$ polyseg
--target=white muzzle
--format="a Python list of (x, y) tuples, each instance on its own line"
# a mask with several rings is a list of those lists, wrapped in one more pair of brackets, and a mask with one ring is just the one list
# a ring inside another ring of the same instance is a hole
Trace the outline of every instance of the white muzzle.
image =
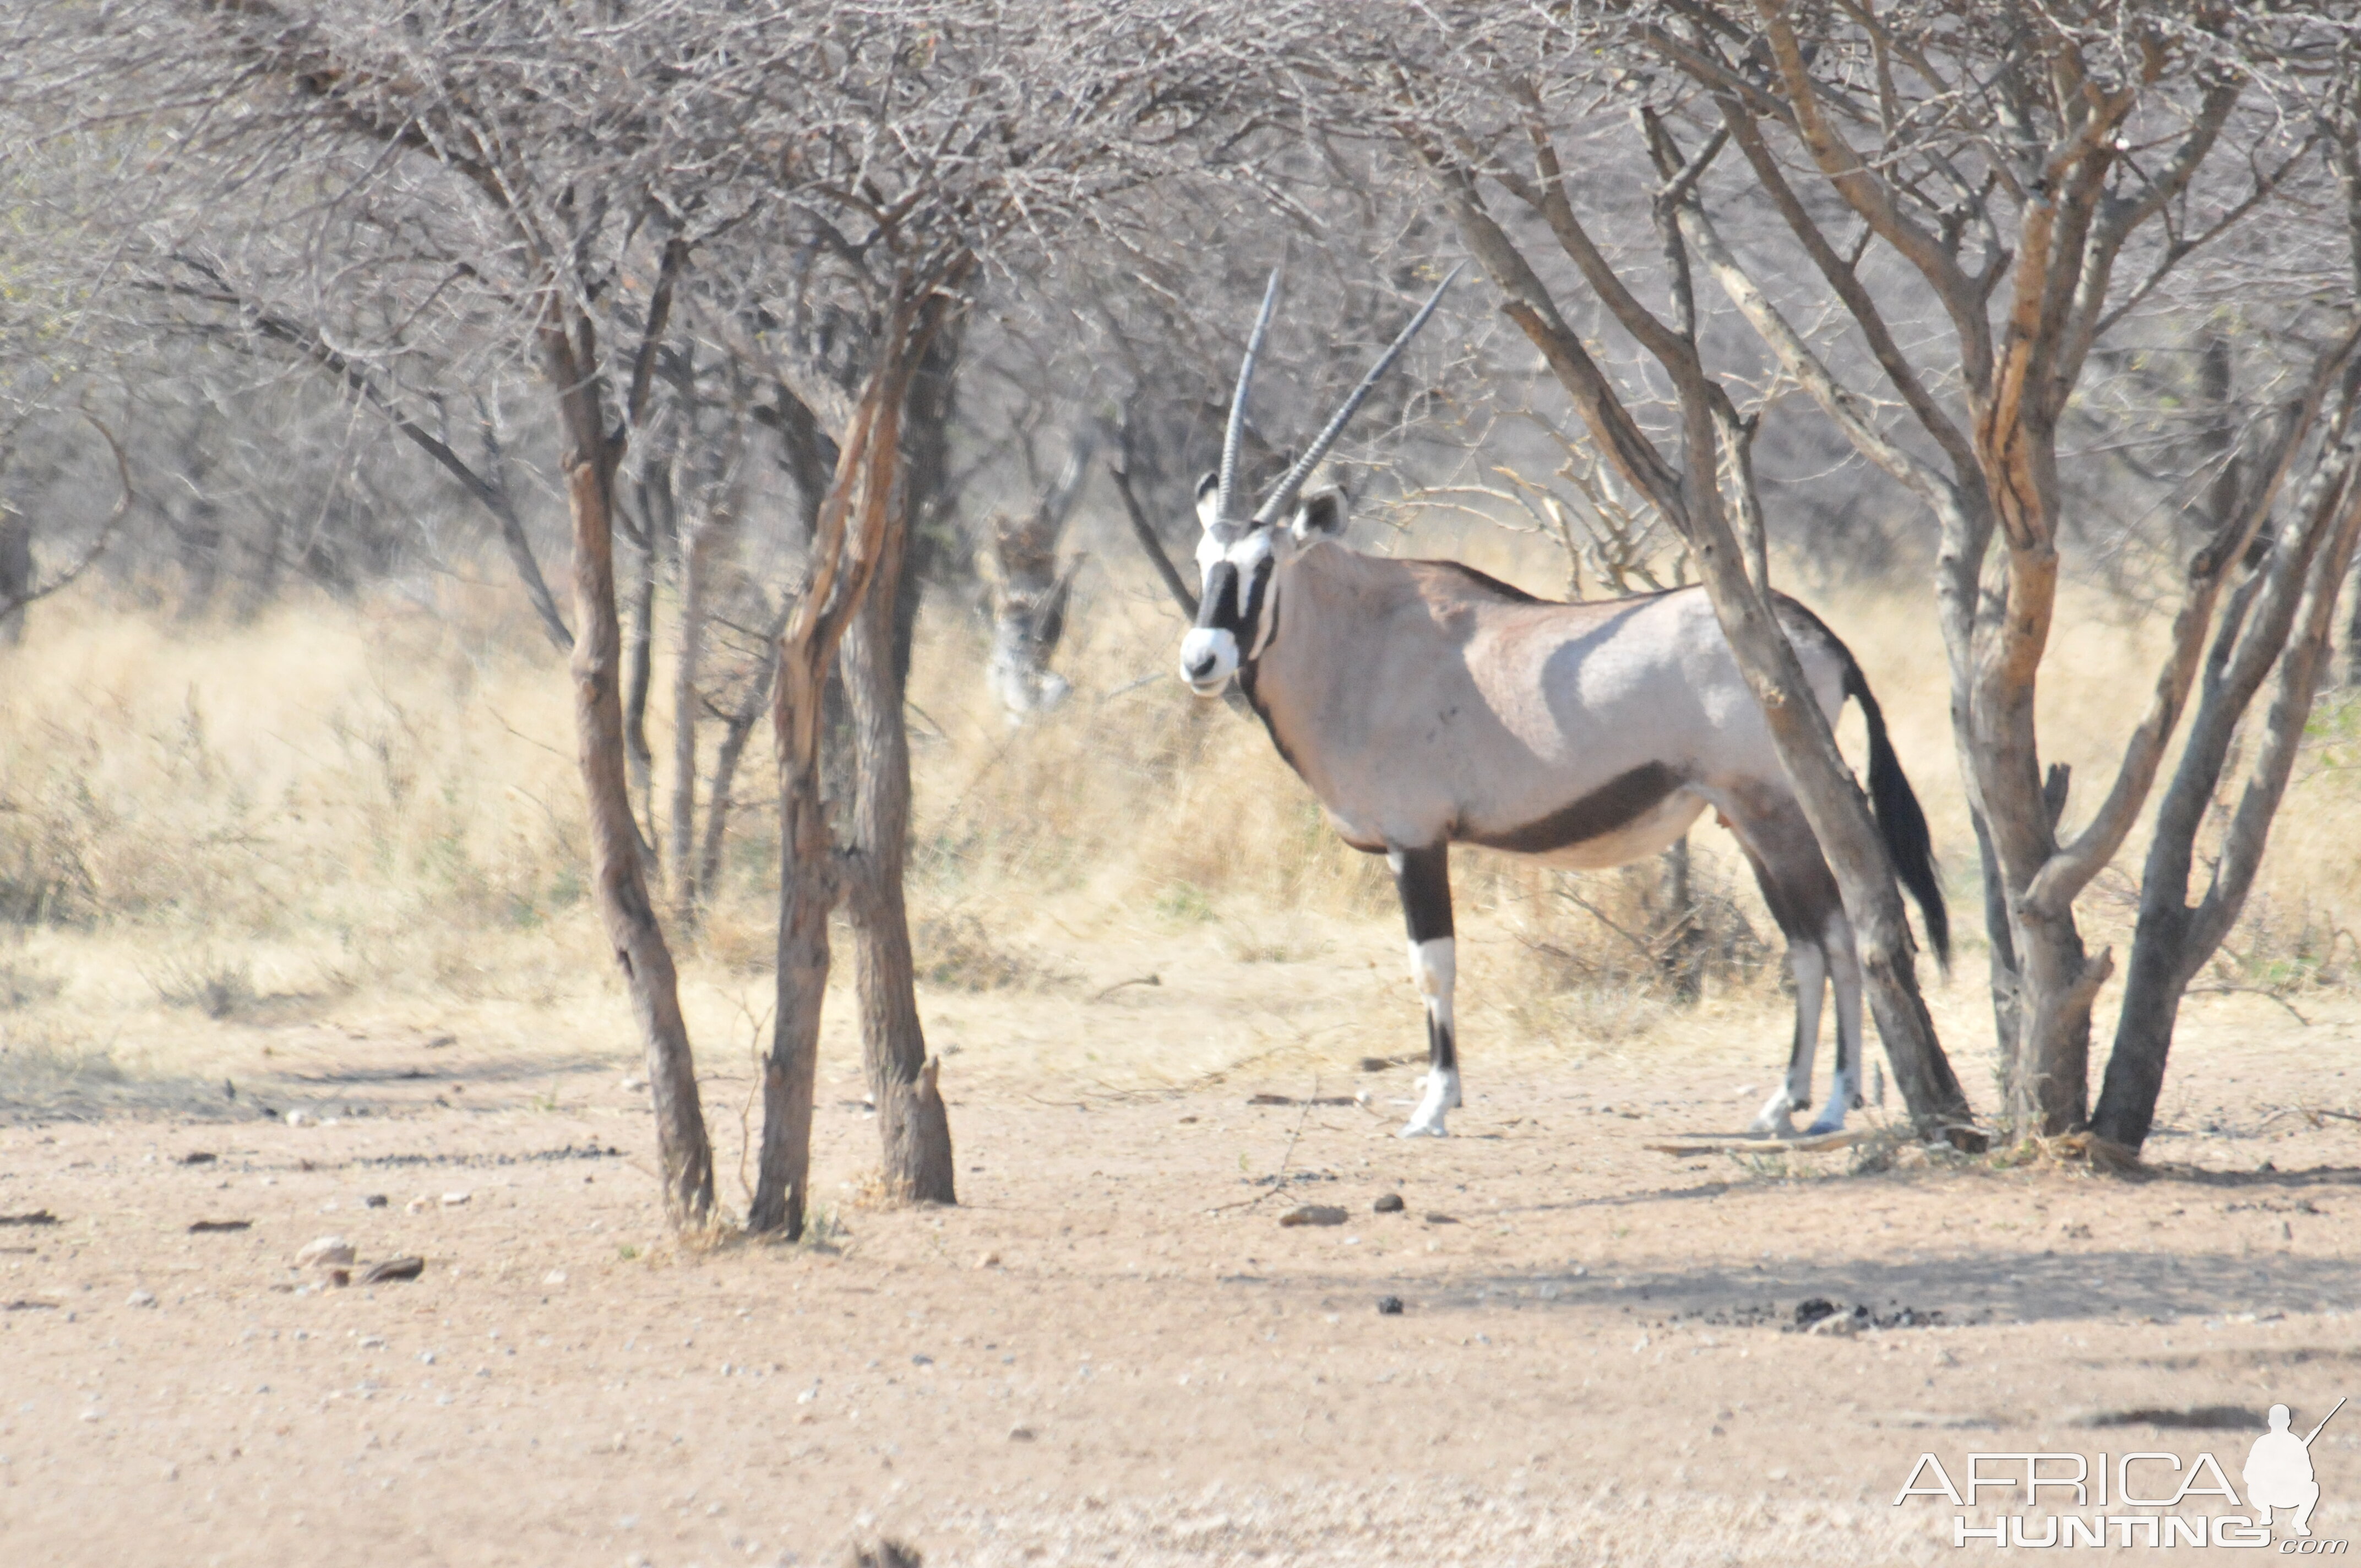
[(1228, 630), (1198, 628), (1188, 630), (1180, 645), (1180, 668), (1183, 680), (1200, 696), (1216, 695), (1236, 672), (1239, 661), (1236, 639)]

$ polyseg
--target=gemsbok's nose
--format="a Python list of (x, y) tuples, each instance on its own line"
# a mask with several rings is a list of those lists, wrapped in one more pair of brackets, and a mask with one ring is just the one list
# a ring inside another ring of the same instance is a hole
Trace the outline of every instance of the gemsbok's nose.
[(1209, 649), (1200, 656), (1190, 661), (1185, 667), (1185, 674), (1191, 681), (1202, 681), (1210, 676), (1215, 667), (1217, 660)]

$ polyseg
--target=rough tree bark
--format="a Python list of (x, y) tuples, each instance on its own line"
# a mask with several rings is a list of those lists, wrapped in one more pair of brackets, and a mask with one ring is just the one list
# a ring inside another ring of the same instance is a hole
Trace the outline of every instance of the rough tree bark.
[(940, 1062), (928, 1053), (915, 992), (914, 958), (903, 887), (912, 802), (905, 696), (918, 594), (913, 557), (922, 529), (945, 522), (949, 428), (957, 367), (956, 322), (939, 322), (912, 379), (901, 424), (902, 475), (895, 526), (884, 544), (861, 609), (847, 631), (839, 660), (853, 736), (855, 770), (850, 850), (840, 862), (853, 936), (864, 1067), (878, 1113), (884, 1183), (890, 1197), (906, 1201), (956, 1202), (955, 1169), (948, 1117), (937, 1086)]
[[(587, 319), (567, 320), (554, 297), (538, 334), (544, 375), (556, 396), (566, 444), (562, 458), (573, 534), (577, 631), (572, 661), (578, 765), (585, 784), (597, 906), (629, 992), (643, 1044), (658, 1131), (662, 1187), (667, 1213), (676, 1226), (694, 1228), (710, 1222), (713, 1193), (712, 1163), (674, 960), (651, 900), (625, 767), (625, 734), (621, 684), (623, 649), (615, 581), (613, 486), (621, 441), (608, 429), (604, 379), (585, 348), (594, 342)], [(647, 341), (659, 341), (669, 304), (671, 280), (685, 260), (685, 248), (675, 244), (665, 250), (665, 267), (651, 305)], [(644, 400), (644, 388), (636, 381), (626, 410)]]
[(674, 670), (672, 789), (668, 816), (666, 852), (675, 919), (685, 929), (694, 927), (702, 889), (697, 850), (697, 737), (702, 707), (700, 689), (706, 630), (708, 572), (722, 530), (714, 517), (700, 519), (682, 543), (679, 556), (680, 623), (677, 630)]
[(954, 1168), (947, 1113), (936, 1086), (940, 1059), (928, 1057), (915, 994), (914, 961), (903, 887), (911, 795), (906, 728), (902, 721), (902, 681), (894, 664), (894, 614), (904, 562), (903, 529), (895, 528), (884, 551), (862, 608), (846, 634), (840, 659), (854, 735), (857, 766), (851, 821), (853, 847), (840, 861), (855, 943), (857, 987), (865, 1069), (879, 1116), (884, 1179), (889, 1196), (904, 1201), (956, 1202)]
[[(719, 886), (730, 817), (733, 809), (734, 779), (753, 729), (769, 707), (776, 667), (774, 655), (762, 659), (737, 708), (727, 717), (707, 791), (706, 818), (697, 860), (697, 883), (700, 899), (710, 899)], [(768, 623), (760, 646), (770, 655), (785, 629), (793, 603), (784, 601)]]
[(661, 531), (653, 509), (643, 509), (638, 531), (632, 536), (638, 570), (631, 585), (624, 653), (624, 675), (622, 694), (623, 733), (630, 793), (634, 806), (634, 828), (652, 870), (661, 874), (660, 839), (655, 829), (653, 758), (646, 727), (646, 712), (652, 687), (654, 605), (660, 571)]
[(900, 416), (912, 368), (913, 319), (920, 310), (904, 297), (891, 311), (873, 369), (854, 408), (809, 547), (805, 578), (778, 643), (772, 710), (781, 802), (780, 910), (774, 1042), (763, 1069), (764, 1117), (756, 1189), (748, 1221), (750, 1230), (801, 1236), (807, 1213), (810, 1128), (819, 1020), (829, 961), (828, 920), (840, 887), (821, 789), (821, 733), (827, 676), (848, 624), (862, 607), (897, 521), (893, 506)]

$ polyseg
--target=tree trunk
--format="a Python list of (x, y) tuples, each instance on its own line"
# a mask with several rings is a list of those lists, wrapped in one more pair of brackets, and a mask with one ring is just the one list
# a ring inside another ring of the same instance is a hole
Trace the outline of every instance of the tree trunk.
[(680, 550), (680, 606), (674, 679), (673, 785), (669, 813), (667, 850), (674, 917), (685, 929), (693, 928), (703, 893), (696, 845), (698, 724), (702, 705), (698, 684), (702, 673), (710, 561), (725, 521), (718, 515), (708, 515), (685, 527)]
[(2361, 570), (2356, 570), (2350, 590), (2351, 605), (2345, 636), (2345, 663), (2344, 685), (2348, 687), (2361, 687)]
[[(733, 799), (734, 776), (754, 726), (769, 706), (776, 671), (775, 654), (759, 665), (740, 707), (727, 719), (708, 789), (705, 826), (697, 874), (701, 897), (709, 900), (719, 886), (723, 851)], [(787, 599), (767, 630), (763, 646), (774, 649), (786, 620)]]
[[(2126, 991), (2092, 1131), (2111, 1142), (2137, 1151), (2152, 1127), (2180, 1006), (2189, 983), (2219, 946), (2242, 910), (2331, 653), (2336, 602), (2361, 532), (2361, 475), (2349, 437), (2324, 452), (2312, 485), (2298, 509), (2299, 539), (2281, 541), (2263, 603), (2250, 617), (2237, 595), (2217, 631), (2197, 717), (2158, 813), (2145, 869)], [(2197, 907), (2188, 904), (2198, 836), (2211, 811), (2241, 720), (2275, 658), (2279, 667), (2279, 688), (2267, 719), (2263, 747), (2214, 864), (2209, 890)], [(2294, 641), (2298, 595), (2307, 595)]]
[[(1971, 809), (1971, 823), (1978, 846), (1982, 898), (1988, 942), (1989, 990), (1994, 1022), (1997, 1055), (2002, 1065), (2004, 1101), (2013, 1093), (2014, 1066), (2022, 1035), (2021, 988), (2004, 879), (1993, 844), (1991, 829), (1981, 810)], [(1963, 747), (1958, 753), (1963, 772), (1969, 770), (1969, 753)]]
[(643, 517), (639, 554), (639, 573), (632, 587), (622, 703), (624, 741), (634, 827), (654, 869), (662, 867), (655, 851), (660, 841), (654, 830), (653, 752), (646, 733), (646, 711), (652, 682), (653, 620), (659, 565), (657, 532), (653, 516)]
[(1701, 1000), (1705, 970), (1709, 958), (1709, 939), (1698, 917), (1694, 896), (1690, 839), (1686, 833), (1660, 857), (1664, 905), (1657, 920), (1659, 970), (1671, 982), (1675, 1001), (1690, 1005)]
[[(2015, 1119), (2019, 1126), (2032, 1126), (2037, 1112), (2037, 1096), (2031, 1072), (2026, 1010), (2026, 982), (2016, 947), (2015, 922), (2005, 873), (2000, 864), (1990, 828), (1980, 812), (1975, 814), (1987, 929), (1992, 946), (1991, 990), (1994, 1014), (1997, 1059), (2001, 1065), (2004, 1113)], [(2042, 792), (2043, 813), (2053, 837), (2062, 818), (2070, 786), (2071, 770), (2068, 764), (2053, 763), (2045, 776)], [(1960, 753), (1965, 766), (1971, 752)]]
[(0, 501), (0, 643), (14, 646), (22, 642), (27, 616), (27, 604), (33, 593), (35, 575), (30, 516)]
[[(889, 542), (862, 608), (846, 633), (840, 658), (858, 758), (852, 817), (854, 849), (845, 861), (849, 914), (853, 927), (864, 1065), (879, 1114), (884, 1183), (889, 1194), (903, 1201), (956, 1202), (954, 1168), (947, 1113), (935, 1084), (939, 1062), (929, 1060), (915, 997), (913, 959), (903, 885), (910, 807), (907, 736), (903, 719), (902, 680), (894, 662), (895, 625), (904, 554), (899, 537)], [(916, 508), (906, 499), (904, 517)]]
[(926, 582), (939, 576), (972, 581), (975, 568), (957, 521), (958, 496), (950, 478), (950, 428), (954, 415), (964, 319), (954, 315), (937, 325), (911, 378), (902, 422), (901, 544), (893, 607), (892, 673), (896, 729), (911, 663), (916, 624)]
[(585, 784), (597, 905), (629, 992), (642, 1036), (655, 1108), (663, 1192), (668, 1216), (677, 1228), (693, 1228), (709, 1222), (713, 1191), (712, 1165), (690, 1046), (679, 1004), (675, 967), (649, 895), (624, 763), (625, 731), (620, 679), (622, 650), (614, 568), (611, 466), (598, 381), (576, 362), (563, 328), (544, 329), (545, 373), (557, 392), (568, 443), (564, 459), (573, 536), (577, 630), (571, 662), (579, 768)]
[[(225, 533), (215, 504), (202, 495), (190, 505), (186, 521), (175, 520), (177, 551), (182, 576), (182, 593), (178, 613), (181, 620), (192, 620), (201, 618), (212, 605), (219, 582)], [(350, 573), (339, 572), (339, 592), (348, 591)]]
[[(2059, 855), (2056, 828), (2047, 810), (2036, 723), (2037, 682), (2055, 610), (2059, 563), (2057, 548), (2058, 483), (2054, 422), (2038, 391), (2027, 389), (2026, 363), (2037, 360), (2046, 338), (2019, 323), (2006, 341), (2000, 393), (1982, 398), (1976, 411), (1973, 441), (2005, 553), (2000, 585), (2000, 611), (1981, 621), (1972, 653), (1971, 748), (1977, 789), (2005, 889), (2019, 987), (2017, 1049), (2009, 1065), (2009, 1117), (2018, 1135), (2063, 1134), (2087, 1122), (2091, 1005), (2114, 968), (2111, 952), (2089, 959), (2075, 919), (2072, 889), (2045, 900), (2031, 896), (2036, 880)], [(2020, 316), (2034, 308), (2023, 283), (2016, 302)], [(2029, 240), (2028, 256), (2044, 254)], [(2035, 264), (2020, 257), (2021, 272)]]
[[(733, 798), (734, 777), (753, 727), (772, 704), (777, 667), (776, 647), (796, 609), (795, 596), (784, 593), (763, 635), (763, 643), (774, 654), (759, 665), (740, 706), (726, 722), (708, 787), (704, 837), (697, 867), (697, 883), (708, 898), (719, 883), (723, 851)], [(759, 419), (780, 433), (785, 462), (796, 488), (798, 523), (807, 545), (818, 537), (820, 513), (839, 455), (835, 444), (820, 431), (811, 411), (783, 386), (778, 408)]]
[(1965, 1095), (1943, 1051), (1916, 981), (1915, 950), (1899, 888), (1866, 799), (1837, 746), (1833, 731), (1815, 701), (1794, 649), (1749, 578), (1741, 552), (1718, 510), (1700, 506), (1690, 543), (1718, 620), (1763, 710), (1801, 807), (1835, 875), (1860, 955), (1867, 999), (1911, 1118), (1921, 1136), (1944, 1138), (1968, 1149), (1983, 1147)]
[(764, 1121), (758, 1179), (748, 1227), (800, 1237), (807, 1215), (810, 1131), (819, 1023), (829, 959), (827, 922), (840, 885), (819, 785), (825, 681), (847, 627), (867, 603), (873, 573), (901, 549), (899, 519), (893, 507), (900, 414), (911, 367), (910, 326), (921, 305), (897, 303), (873, 371), (854, 411), (807, 552), (804, 584), (792, 597), (785, 628), (778, 640), (773, 712), (781, 797), (780, 913), (774, 1042), (763, 1069)]
[(836, 894), (832, 849), (820, 790), (819, 740), (823, 682), (801, 648), (782, 638), (773, 707), (782, 805), (774, 1035), (763, 1069), (764, 1116), (756, 1190), (747, 1222), (750, 1232), (783, 1230), (790, 1240), (801, 1238), (807, 1215), (809, 1146), (821, 1013), (830, 960), (828, 924)]
[(955, 498), (948, 492), (949, 430), (957, 382), (958, 322), (939, 325), (912, 379), (900, 428), (902, 469), (895, 534), (886, 542), (862, 607), (848, 630), (839, 661), (857, 758), (847, 906), (853, 927), (864, 1065), (878, 1112), (884, 1182), (889, 1194), (906, 1201), (956, 1202), (955, 1169), (947, 1113), (935, 1085), (940, 1062), (929, 1059), (915, 996), (914, 965), (904, 887), (911, 796), (905, 696), (924, 567), (943, 554)]

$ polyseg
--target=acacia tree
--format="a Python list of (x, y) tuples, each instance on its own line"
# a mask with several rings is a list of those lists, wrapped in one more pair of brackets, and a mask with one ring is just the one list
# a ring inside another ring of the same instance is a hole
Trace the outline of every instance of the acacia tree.
[[(2224, 605), (2206, 655), (2187, 738), (2158, 807), (2143, 875), (2125, 992), (2091, 1131), (2110, 1145), (2136, 1152), (2151, 1130), (2180, 1003), (2191, 981), (2228, 936), (2250, 893), (2326, 671), (2338, 600), (2361, 538), (2361, 107), (2349, 65), (2319, 124), (2334, 182), (2314, 236), (2329, 242), (2317, 293), (2333, 305), (2327, 342), (2315, 351), (2313, 373), (2244, 466), (2224, 461), (2214, 490), (2213, 540), (2252, 535), (2245, 577)], [(2274, 690), (2257, 753), (2213, 853), (2202, 894), (2191, 904), (2201, 838), (2218, 810), (2241, 725), (2276, 665)], [(2273, 516), (2305, 426), (2313, 427), (2308, 471)]]
[[(2017, 1126), (2054, 1134), (2085, 1123), (2091, 1012), (2113, 958), (2086, 951), (2073, 904), (2131, 833), (2175, 733), (2227, 586), (2271, 508), (2268, 486), (2190, 557), (2168, 657), (2103, 799), (2075, 831), (2060, 832), (2067, 778), (2042, 766), (2035, 700), (2055, 614), (2067, 515), (2059, 450), (2094, 347), (2141, 313), (2167, 307), (2175, 274), (2318, 165), (2308, 103), (2340, 70), (2339, 30), (2323, 19), (2197, 5), (1980, 5), (1940, 0), (1807, 12), (1763, 1), (1622, 11), (1591, 35), (1624, 62), (1661, 73), (1642, 94), (1693, 126), (1698, 150), (1738, 149), (1741, 194), (1775, 213), (1820, 290), (1776, 302), (1761, 280), (1773, 273), (1715, 240), (1708, 184), (1694, 181), (1681, 213), (1718, 280), (1773, 355), (1863, 455), (1916, 495), (1938, 525), (1936, 595), (1951, 669), (1953, 726), (1984, 859), (1996, 1013)], [(1790, 323), (1817, 310), (1838, 314), (1852, 333), (1850, 364), (1820, 351)], [(2319, 407), (2315, 400), (2257, 466), (2276, 482)], [(1948, 328), (1950, 353), (1938, 360), (1901, 328), (1925, 313)], [(2284, 638), (2253, 644), (2267, 666)]]
[[(100, 343), (92, 317), (98, 280), (50, 264), (43, 236), (49, 213), (74, 205), (86, 171), (69, 156), (35, 156), (48, 126), (29, 94), (9, 91), (22, 65), (10, 66), (8, 48), (29, 26), (22, 17), (0, 24), (0, 644), (22, 641), (31, 606), (79, 580), (104, 557), (135, 499), (130, 461), (116, 431), (123, 421), (97, 411), (107, 383), (132, 384), (114, 345)], [(111, 458), (118, 499), (110, 510), (79, 529), (60, 525), (76, 508), (57, 503), (54, 480), (84, 468), (93, 431)], [(76, 532), (81, 536), (64, 552), (53, 547)], [(48, 534), (50, 552), (35, 548), (41, 534)], [(36, 528), (36, 508), (45, 512), (46, 528)]]
[[(1436, 171), (1454, 211), (1621, 475), (1653, 503), (1706, 497), (1709, 426), (1731, 450), (1732, 412), (1698, 367), (1701, 318), (1691, 277), (1699, 264), (1754, 334), (1771, 373), (1803, 389), (1857, 451), (1919, 499), (1938, 523), (1936, 596), (1951, 667), (1953, 730), (1984, 857), (1995, 1004), (2015, 1126), (2054, 1133), (2084, 1124), (2091, 1006), (2113, 963), (2084, 949), (2073, 903), (2135, 827), (2213, 636), (2253, 635), (2247, 662), (2269, 667), (2289, 622), (2224, 617), (2224, 594), (2252, 561), (2290, 461), (2335, 462), (2336, 443), (2313, 436), (2322, 400), (2305, 398), (2246, 455), (2257, 484), (2190, 556), (2169, 652), (2103, 800), (2079, 829), (2061, 833), (2066, 773), (2043, 767), (2033, 718), (2070, 519), (2059, 459), (2061, 434), (2091, 416), (2075, 402), (2097, 346), (2174, 309), (2185, 266), (2322, 170), (2317, 106), (2349, 73), (2349, 39), (2326, 19), (2170, 5), (1995, 6), (1922, 0), (1879, 8), (1685, 4), (1547, 16), (1404, 9), (1309, 53)], [(1554, 298), (1519, 230), (1487, 206), (1496, 192), (1564, 254), (1603, 313), (1672, 389), (1687, 474), (1656, 457), (1609, 403), (1617, 390)], [(2294, 380), (2324, 389), (2346, 353), (2341, 331), (2290, 344)], [(1670, 302), (1661, 320), (1640, 303), (1635, 267), (1657, 273)], [(1834, 860), (1846, 858), (1829, 812), (1813, 819)], [(1558, 142), (1577, 125), (1595, 133), (1577, 161)], [(1793, 324), (1817, 317), (1844, 324), (1832, 340)], [(1822, 792), (1785, 752), (1807, 804)]]
[[(711, 1160), (670, 947), (654, 912), (624, 771), (621, 640), (614, 570), (617, 478), (632, 435), (646, 415), (673, 294), (699, 242), (736, 221), (772, 187), (769, 173), (730, 157), (744, 118), (730, 29), (678, 11), (623, 21), (524, 5), (442, 9), (366, 0), (296, 12), (261, 1), (159, 4), (128, 14), (60, 7), (46, 38), (51, 81), (74, 94), (67, 124), (97, 139), (129, 123), (175, 149), (170, 159), (124, 160), (114, 210), (141, 213), (121, 248), (158, 258), (187, 258), (280, 314), (303, 351), (368, 397), (324, 353), (360, 366), (336, 341), (340, 329), (374, 312), (461, 320), (539, 371), (558, 425), (573, 548), (575, 725), (589, 820), (596, 903), (633, 1007), (655, 1100), (664, 1203), (676, 1224), (703, 1225), (712, 1212)], [(114, 67), (94, 89), (84, 67), (104, 53)], [(285, 293), (308, 317), (269, 297), (270, 283), (294, 279)]]
[[(1187, 164), (1199, 128), (1225, 115), (1227, 44), (1176, 27), (1154, 5), (941, 4), (871, 7), (811, 28), (774, 85), (781, 123), (798, 127), (774, 153), (793, 181), (769, 234), (790, 258), (786, 287), (756, 315), (720, 309), (776, 391), (772, 418), (799, 474), (833, 469), (804, 589), (782, 638), (773, 696), (783, 814), (779, 996), (774, 1045), (765, 1067), (766, 1133), (751, 1224), (798, 1234), (807, 1212), (810, 1100), (829, 909), (840, 897), (855, 929), (864, 1054), (880, 1115), (887, 1187), (904, 1197), (950, 1201), (955, 1193), (947, 1121), (917, 1010), (902, 881), (911, 799), (902, 695), (908, 644), (907, 567), (940, 520), (959, 338), (972, 282), (995, 268), (1016, 269), (1126, 192)], [(820, 716), (828, 659), (838, 644), (857, 760), (850, 845), (838, 849), (823, 816), (819, 786)]]
[[(1010, 234), (1044, 235), (1171, 163), (1220, 99), (1219, 51), (1171, 28), (1155, 7), (893, 3), (851, 12), (751, 11), (718, 0), (639, 11), (498, 4), (453, 11), (418, 0), (351, 0), (298, 10), (266, 0), (148, 0), (102, 11), (62, 6), (35, 33), (61, 123), (102, 140), (134, 124), (172, 151), (118, 160), (113, 212), (142, 214), (121, 244), (155, 257), (193, 256), (247, 299), (287, 312), (315, 364), (356, 363), (340, 329), (370, 315), (464, 322), (481, 342), (535, 367), (557, 420), (574, 548), (576, 719), (599, 909), (635, 1007), (655, 1093), (667, 1207), (683, 1225), (710, 1215), (711, 1167), (669, 945), (654, 910), (627, 763), (633, 750), (614, 554), (626, 461), (654, 405), (676, 297), (704, 290), (738, 331), (758, 340), (782, 322), (822, 329), (773, 348), (775, 378), (835, 450), (797, 591), (788, 598), (773, 691), (789, 850), (783, 857), (781, 992), (755, 1225), (798, 1229), (828, 908), (847, 886), (882, 958), (863, 999), (886, 1025), (888, 1181), (917, 1196), (950, 1196), (948, 1136), (918, 1034), (899, 882), (908, 799), (895, 661), (854, 630), (906, 547), (895, 506), (906, 395), (957, 313), (959, 283)], [(817, 812), (814, 684), (846, 637), (873, 795), (855, 854), (834, 858)], [(253, 281), (293, 278), (292, 308)]]
[[(1662, 314), (1647, 306), (1572, 203), (1560, 147), (1570, 119), (1568, 33), (1560, 24), (1521, 16), (1496, 23), (1463, 14), (1357, 12), (1350, 27), (1322, 26), (1284, 42), (1282, 60), (1334, 104), (1342, 89), (1365, 127), (1399, 143), (1430, 176), (1461, 237), (1505, 298), (1501, 308), (1539, 350), (1620, 478), (1666, 519), (1686, 545), (1836, 879), (1860, 945), (1867, 995), (1914, 1122), (1923, 1134), (1978, 1144), (1967, 1103), (1916, 987), (1912, 938), (1879, 828), (1774, 617), (1759, 547), (1746, 549), (1731, 519), (1760, 517), (1745, 453), (1746, 424), (1707, 353), (1678, 209), (1713, 154), (1684, 152), (1656, 126), (1648, 147), (1657, 190), (1651, 204), (1670, 298)], [(1675, 428), (1652, 433), (1578, 331), (1536, 259), (1535, 245), (1551, 244), (1610, 319), (1640, 346), (1670, 387)], [(1499, 197), (1517, 211), (1506, 220), (1494, 208)]]

